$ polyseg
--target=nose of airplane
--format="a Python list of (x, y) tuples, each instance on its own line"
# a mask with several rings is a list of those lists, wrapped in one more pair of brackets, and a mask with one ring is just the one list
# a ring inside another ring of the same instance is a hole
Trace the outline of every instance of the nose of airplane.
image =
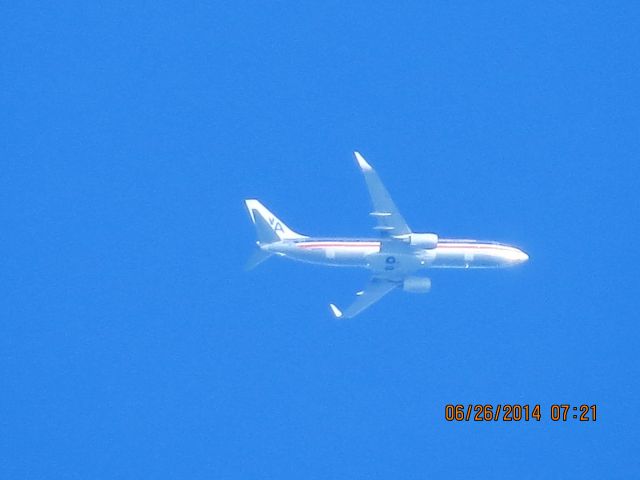
[(519, 263), (521, 263), (527, 261), (529, 258), (528, 254), (521, 250), (518, 250), (516, 257), (516, 261)]

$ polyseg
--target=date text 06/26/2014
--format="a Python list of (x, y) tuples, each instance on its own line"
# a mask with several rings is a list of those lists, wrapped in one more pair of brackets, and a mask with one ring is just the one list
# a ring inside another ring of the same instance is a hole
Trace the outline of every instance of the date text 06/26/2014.
[(445, 409), (445, 420), (451, 422), (499, 422), (540, 421), (546, 419), (556, 422), (595, 422), (597, 418), (597, 406), (593, 404), (581, 404), (577, 405), (565, 404), (553, 404), (547, 408), (542, 408), (540, 404), (446, 404)]

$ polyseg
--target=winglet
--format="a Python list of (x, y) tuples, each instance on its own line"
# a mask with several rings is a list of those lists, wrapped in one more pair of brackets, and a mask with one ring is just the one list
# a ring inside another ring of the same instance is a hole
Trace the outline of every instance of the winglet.
[(355, 151), (354, 154), (360, 168), (364, 171), (369, 171), (373, 169), (359, 152)]
[(329, 305), (332, 311), (333, 315), (337, 318), (341, 318), (343, 314), (342, 313), (334, 304), (331, 304)]

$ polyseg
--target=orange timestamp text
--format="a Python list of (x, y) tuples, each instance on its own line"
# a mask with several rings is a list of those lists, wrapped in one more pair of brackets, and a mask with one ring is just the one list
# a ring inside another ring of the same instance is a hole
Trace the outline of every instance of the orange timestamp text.
[[(445, 404), (445, 420), (451, 422), (498, 422), (541, 421), (543, 417), (543, 410), (540, 404)], [(596, 421), (597, 415), (597, 406), (586, 404), (575, 405), (567, 404), (552, 404), (548, 410), (548, 418), (555, 422), (559, 421), (564, 422), (573, 420), (583, 422)]]

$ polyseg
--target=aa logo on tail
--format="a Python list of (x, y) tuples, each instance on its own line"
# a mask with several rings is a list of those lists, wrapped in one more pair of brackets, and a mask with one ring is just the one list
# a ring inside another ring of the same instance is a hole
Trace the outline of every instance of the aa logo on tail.
[(269, 218), (269, 223), (275, 232), (279, 232), (278, 231), (284, 234), (284, 231), (280, 222), (275, 220), (274, 216)]

